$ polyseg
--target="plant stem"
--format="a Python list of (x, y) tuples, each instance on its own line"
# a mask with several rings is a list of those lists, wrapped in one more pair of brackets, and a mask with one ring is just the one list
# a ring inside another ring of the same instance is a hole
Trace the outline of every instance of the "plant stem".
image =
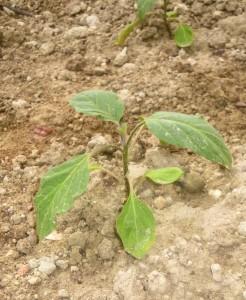
[(168, 0), (163, 0), (164, 12), (164, 20), (166, 28), (168, 32), (169, 37), (170, 39), (172, 38), (172, 34), (171, 30), (170, 25), (167, 19), (167, 10)]
[(128, 197), (130, 193), (130, 184), (128, 176), (129, 168), (128, 166), (129, 162), (129, 148), (132, 140), (135, 134), (138, 130), (140, 127), (144, 125), (143, 122), (140, 122), (134, 127), (129, 136), (128, 138), (127, 135), (127, 130), (123, 128), (124, 124), (122, 126), (120, 131), (122, 147), (123, 149), (122, 153), (123, 171), (125, 183), (125, 187), (127, 196)]

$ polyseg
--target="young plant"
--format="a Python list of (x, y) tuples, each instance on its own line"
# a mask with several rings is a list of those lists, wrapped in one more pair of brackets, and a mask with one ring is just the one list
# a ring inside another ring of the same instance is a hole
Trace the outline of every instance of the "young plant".
[[(177, 17), (177, 13), (172, 11), (168, 11), (167, 6), (168, 8), (168, 0), (163, 0), (163, 17), (165, 24), (167, 30), (170, 38), (174, 37), (177, 46), (182, 48), (185, 47), (189, 47), (193, 43), (194, 37), (192, 29), (189, 25), (180, 23)], [(158, 0), (137, 0), (137, 15), (135, 20), (124, 27), (120, 32), (116, 40), (116, 44), (122, 46), (125, 42), (128, 37), (137, 27), (141, 25), (146, 18), (147, 14), (153, 9), (157, 1)], [(178, 23), (178, 24), (173, 36), (170, 26), (170, 22), (174, 22)]]
[[(230, 168), (232, 161), (231, 154), (217, 131), (202, 118), (195, 116), (171, 112), (157, 112), (149, 116), (141, 117), (133, 129), (128, 133), (127, 124), (123, 121), (124, 107), (123, 103), (115, 93), (106, 91), (92, 90), (80, 93), (71, 100), (70, 105), (78, 112), (90, 116), (94, 116), (106, 121), (114, 123), (119, 134), (120, 146), (122, 154), (122, 176), (124, 177), (127, 199), (116, 221), (116, 229), (126, 251), (136, 258), (141, 258), (148, 252), (155, 240), (155, 221), (151, 210), (138, 196), (129, 175), (129, 159), (128, 154), (133, 142), (139, 135), (140, 130), (145, 127), (162, 142), (183, 148), (187, 148), (209, 160)], [(94, 164), (90, 153), (83, 153), (49, 170), (46, 175), (42, 178), (40, 188), (35, 197), (35, 203), (37, 222), (37, 230), (39, 238), (42, 239), (54, 230), (56, 216), (66, 212), (73, 206), (74, 200), (86, 191), (90, 173), (96, 169), (100, 171), (100, 166)], [(170, 184), (176, 181), (183, 175), (183, 171), (176, 167), (147, 170), (144, 177), (158, 184)]]

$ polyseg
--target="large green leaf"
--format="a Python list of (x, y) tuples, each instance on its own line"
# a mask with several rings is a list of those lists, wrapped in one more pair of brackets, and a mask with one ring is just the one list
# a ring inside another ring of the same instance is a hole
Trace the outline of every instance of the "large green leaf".
[(205, 120), (199, 117), (180, 113), (166, 112), (158, 112), (148, 117), (144, 118), (147, 127), (156, 137), (165, 142), (183, 148), (188, 148), (211, 161), (216, 162), (226, 167), (230, 167), (232, 162), (232, 157), (222, 138), (216, 130)]
[(34, 201), (36, 209), (37, 223), (37, 229), (40, 240), (41, 239), (48, 235), (55, 227), (55, 223), (56, 215), (67, 212), (71, 208), (76, 197), (77, 197), (86, 191), (89, 178), (89, 159), (87, 154), (83, 154), (75, 157), (49, 170), (46, 175), (42, 178), (40, 188), (36, 196)]
[(154, 6), (157, 1), (158, 0), (139, 0), (137, 1), (138, 11), (138, 17), (142, 20), (143, 20), (148, 12), (152, 10)]
[(119, 123), (123, 115), (124, 111), (124, 106), (120, 99), (115, 93), (106, 91), (98, 90), (90, 90), (88, 91), (82, 92), (73, 97), (71, 101), (70, 100), (70, 105), (78, 112), (88, 115), (92, 116), (96, 116), (106, 121), (111, 121), (115, 123)]
[(182, 48), (191, 46), (192, 42), (193, 44), (194, 37), (192, 29), (189, 25), (183, 24), (182, 24), (178, 26), (174, 34), (175, 41), (177, 45), (177, 46), (182, 47)]
[(145, 173), (145, 177), (149, 178), (150, 179), (154, 182), (160, 184), (170, 184), (178, 180), (183, 174), (183, 170), (177, 167), (168, 167), (166, 168), (157, 169), (153, 170), (150, 170)]
[(117, 219), (116, 224), (117, 231), (123, 243), (125, 250), (133, 256), (137, 258), (142, 258), (148, 251), (151, 247), (154, 242), (155, 238), (155, 223), (153, 215), (150, 209), (141, 201), (134, 194), (130, 194), (128, 199), (123, 208)]

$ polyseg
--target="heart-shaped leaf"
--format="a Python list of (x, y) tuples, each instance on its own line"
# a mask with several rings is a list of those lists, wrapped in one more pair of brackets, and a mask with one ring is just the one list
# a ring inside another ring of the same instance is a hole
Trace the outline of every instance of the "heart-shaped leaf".
[(128, 253), (137, 258), (142, 258), (146, 254), (153, 244), (155, 240), (155, 223), (153, 215), (149, 207), (141, 201), (132, 193), (129, 196), (129, 197), (117, 219), (116, 224), (117, 231), (123, 243), (125, 249)]
[(174, 34), (175, 41), (177, 45), (177, 46), (182, 47), (182, 48), (191, 46), (192, 42), (193, 44), (194, 37), (192, 28), (188, 25), (184, 24), (182, 24), (178, 26)]
[(119, 98), (116, 93), (106, 91), (98, 90), (91, 90), (82, 92), (73, 97), (71, 101), (70, 100), (70, 105), (78, 112), (88, 115), (92, 116), (96, 116), (106, 121), (111, 121), (118, 124), (123, 116), (124, 110), (124, 106)]
[(137, 1), (138, 11), (138, 17), (142, 20), (144, 19), (147, 13), (153, 9), (157, 1), (158, 0), (139, 0)]
[(183, 148), (187, 148), (204, 157), (211, 161), (216, 162), (226, 167), (230, 167), (232, 162), (232, 157), (222, 138), (216, 130), (202, 118), (190, 115), (180, 113), (166, 112), (158, 112), (148, 117), (144, 118), (147, 127), (158, 139), (167, 143), (173, 145)]
[(154, 182), (160, 184), (170, 184), (177, 181), (183, 174), (183, 170), (177, 167), (166, 167), (168, 168), (163, 168), (152, 170), (150, 170), (145, 173), (145, 177), (149, 178), (150, 179)]
[(40, 188), (34, 200), (36, 210), (37, 222), (37, 229), (40, 240), (42, 239), (55, 229), (55, 219), (57, 215), (67, 212), (72, 206), (76, 197), (77, 197), (86, 191), (89, 178), (89, 159), (87, 154), (83, 154), (75, 157), (49, 170), (46, 175), (42, 178)]

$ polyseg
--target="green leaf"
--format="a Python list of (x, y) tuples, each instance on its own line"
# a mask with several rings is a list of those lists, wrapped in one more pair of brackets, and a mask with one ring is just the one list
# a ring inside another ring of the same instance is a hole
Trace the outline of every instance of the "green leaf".
[(131, 193), (129, 197), (117, 219), (116, 224), (116, 228), (119, 235), (123, 243), (125, 249), (128, 253), (137, 258), (142, 258), (146, 254), (153, 244), (155, 240), (155, 221), (152, 212), (149, 207), (137, 198), (135, 194)]
[(165, 168), (162, 168), (154, 170), (150, 170), (145, 173), (145, 177), (149, 178), (150, 179), (154, 182), (160, 184), (170, 184), (176, 181), (183, 175), (183, 171), (180, 168), (176, 167), (169, 167)]
[(170, 19), (174, 19), (178, 17), (176, 16), (178, 16), (176, 11), (168, 11), (167, 13), (166, 11), (166, 16), (169, 20), (170, 17)]
[(193, 31), (191, 27), (185, 24), (181, 24), (183, 25), (179, 25), (174, 34), (175, 41), (177, 45), (177, 46), (182, 47), (182, 48), (191, 46), (191, 45), (193, 42), (194, 38)]
[(140, 21), (141, 20), (137, 19), (136, 20), (126, 25), (120, 32), (117, 37), (116, 42), (115, 40), (116, 45), (120, 45), (120, 46), (124, 45), (125, 42), (128, 37), (135, 29), (140, 23)]
[(46, 175), (42, 178), (40, 188), (34, 199), (36, 210), (38, 238), (42, 239), (55, 229), (55, 219), (57, 215), (67, 212), (72, 206), (76, 197), (77, 197), (86, 191), (89, 178), (89, 158), (87, 154), (83, 154), (75, 157), (49, 170)]
[(196, 153), (206, 158), (211, 161), (216, 162), (226, 167), (230, 167), (232, 162), (232, 157), (222, 138), (216, 130), (205, 120), (199, 117), (180, 113), (166, 112), (158, 112), (148, 117), (144, 118), (146, 125), (151, 132), (160, 140), (172, 145), (193, 150)]
[(144, 19), (147, 13), (153, 9), (157, 1), (158, 0), (139, 0), (137, 1), (138, 11), (138, 18), (139, 16), (140, 20), (143, 20)]
[(78, 112), (88, 115), (92, 116), (96, 116), (106, 121), (111, 121), (118, 124), (123, 116), (124, 110), (124, 106), (120, 99), (115, 93), (106, 91), (98, 90), (90, 90), (88, 91), (82, 92), (78, 94), (70, 100), (70, 105)]

